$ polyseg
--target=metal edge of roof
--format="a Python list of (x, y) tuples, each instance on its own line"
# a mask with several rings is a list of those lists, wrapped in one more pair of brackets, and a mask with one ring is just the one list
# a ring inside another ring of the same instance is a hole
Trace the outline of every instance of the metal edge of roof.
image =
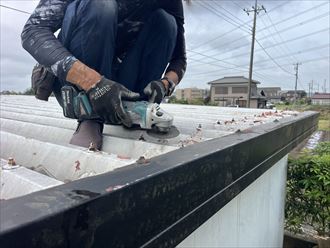
[(2, 223), (0, 233), (0, 240), (4, 248), (14, 244), (18, 247), (29, 245), (38, 245), (49, 246), (49, 240), (63, 242), (57, 245), (69, 244), (77, 247), (83, 242), (92, 241), (95, 246), (99, 245), (116, 246), (171, 247), (176, 245), (200, 225), (299, 143), (317, 129), (318, 114), (314, 112), (306, 112), (293, 117), (262, 125), (237, 133), (179, 149), (150, 160), (146, 165), (131, 165), (112, 172), (80, 180), (0, 203)]

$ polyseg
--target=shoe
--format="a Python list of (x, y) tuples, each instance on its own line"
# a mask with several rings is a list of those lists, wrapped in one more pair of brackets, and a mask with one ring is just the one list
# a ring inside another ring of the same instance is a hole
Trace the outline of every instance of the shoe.
[(102, 146), (102, 142), (103, 136), (102, 137), (103, 128), (103, 124), (98, 121), (92, 120), (86, 120), (79, 122), (77, 128), (70, 141), (70, 145), (71, 144), (83, 147), (89, 148), (92, 150), (101, 150)]

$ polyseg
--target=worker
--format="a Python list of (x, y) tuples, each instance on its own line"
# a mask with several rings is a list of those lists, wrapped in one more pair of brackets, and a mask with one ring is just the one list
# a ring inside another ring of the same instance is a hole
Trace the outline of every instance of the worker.
[[(21, 35), (23, 46), (55, 79), (52, 89), (59, 104), (63, 107), (63, 97), (61, 91), (65, 86), (74, 85), (78, 89), (85, 92), (96, 115), (90, 118), (78, 118), (78, 126), (70, 141), (71, 144), (89, 147), (91, 142), (100, 150), (102, 145), (103, 123), (122, 124), (128, 127), (132, 126), (132, 121), (123, 109), (122, 100), (146, 100), (153, 102), (160, 103), (165, 96), (169, 96), (182, 78), (186, 69), (186, 56), (185, 47), (183, 6), (181, 0), (41, 0), (25, 25)], [(56, 38), (55, 33), (60, 30)]]

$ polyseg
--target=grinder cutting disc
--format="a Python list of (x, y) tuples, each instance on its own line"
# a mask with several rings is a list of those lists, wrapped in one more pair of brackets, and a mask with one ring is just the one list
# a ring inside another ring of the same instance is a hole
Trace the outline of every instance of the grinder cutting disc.
[(177, 137), (180, 133), (178, 129), (174, 126), (173, 125), (167, 129), (165, 133), (165, 130), (159, 130), (156, 126), (149, 130), (147, 130), (147, 134), (152, 137), (160, 139), (169, 139)]

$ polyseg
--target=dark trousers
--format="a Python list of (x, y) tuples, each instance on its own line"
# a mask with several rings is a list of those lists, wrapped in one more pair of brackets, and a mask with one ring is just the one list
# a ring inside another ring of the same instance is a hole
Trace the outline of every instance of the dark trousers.
[[(167, 65), (171, 58), (176, 42), (177, 28), (175, 18), (162, 9), (156, 10), (148, 17), (133, 46), (129, 48), (127, 54), (121, 63), (113, 63), (118, 60), (115, 58), (116, 50), (118, 6), (116, 0), (76, 0), (68, 6), (63, 22), (61, 31), (58, 38), (67, 49), (78, 59), (88, 66), (94, 69), (107, 78), (114, 80), (122, 84), (132, 91), (142, 93), (144, 88), (150, 81), (160, 79)], [(68, 82), (62, 81), (58, 83), (54, 92), (61, 106), (61, 101), (60, 88)]]

